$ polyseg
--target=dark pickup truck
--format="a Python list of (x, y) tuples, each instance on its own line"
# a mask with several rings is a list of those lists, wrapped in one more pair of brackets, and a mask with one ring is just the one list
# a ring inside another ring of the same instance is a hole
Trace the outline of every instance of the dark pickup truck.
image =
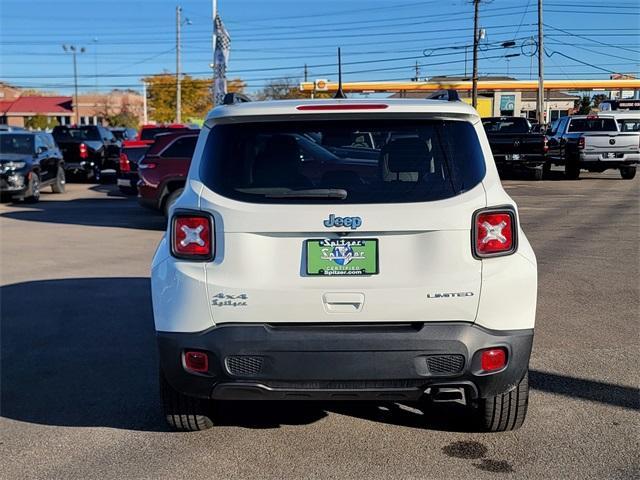
[(97, 182), (101, 181), (102, 171), (110, 169), (116, 170), (118, 166), (121, 144), (108, 129), (101, 126), (90, 125), (82, 126), (56, 126), (53, 130), (52, 134), (64, 156), (65, 164), (65, 169), (68, 175), (80, 174), (86, 178)]
[(535, 180), (541, 180), (543, 176), (543, 167), (547, 150), (547, 142), (544, 134), (533, 132), (532, 127), (527, 119), (519, 117), (489, 117), (482, 120), (498, 170), (515, 169), (524, 169), (529, 171)]

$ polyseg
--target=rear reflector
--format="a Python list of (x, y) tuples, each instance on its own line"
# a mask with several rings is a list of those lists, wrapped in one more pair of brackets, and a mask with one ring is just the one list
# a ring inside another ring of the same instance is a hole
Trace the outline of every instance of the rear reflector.
[(516, 249), (516, 236), (517, 228), (514, 211), (509, 209), (492, 209), (476, 212), (474, 220), (473, 247), (475, 256), (480, 258), (506, 255), (514, 253)]
[(186, 370), (200, 373), (204, 373), (208, 372), (208, 358), (207, 354), (203, 352), (193, 351), (187, 351), (184, 355), (184, 362)]
[(389, 108), (387, 104), (320, 104), (318, 105), (301, 105), (296, 107), (297, 110), (306, 111), (317, 111), (340, 110), (376, 110)]
[(500, 370), (506, 366), (507, 360), (507, 354), (505, 348), (493, 348), (482, 351), (481, 356), (481, 369), (486, 372), (490, 372)]
[(213, 256), (214, 251), (213, 246), (212, 223), (210, 217), (203, 215), (179, 214), (173, 217), (172, 224), (172, 253), (175, 257), (190, 260), (210, 260)]

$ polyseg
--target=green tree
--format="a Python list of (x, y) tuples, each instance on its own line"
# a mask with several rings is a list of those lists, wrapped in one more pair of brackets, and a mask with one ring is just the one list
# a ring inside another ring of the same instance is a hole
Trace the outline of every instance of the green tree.
[(576, 109), (576, 114), (580, 114), (582, 115), (589, 114), (591, 110), (591, 100), (588, 96), (584, 96), (574, 102), (574, 109)]
[(124, 108), (120, 113), (109, 115), (105, 117), (109, 125), (113, 127), (117, 127), (138, 128), (139, 124), (139, 120), (136, 115), (129, 111)]
[(306, 98), (309, 96), (299, 90), (299, 81), (291, 77), (283, 77), (285, 78), (276, 79), (271, 81), (262, 89), (256, 95), (258, 99), (263, 100), (293, 99)]
[(39, 130), (44, 130), (48, 128), (52, 128), (59, 124), (58, 123), (57, 119), (43, 115), (37, 114), (26, 119), (25, 123), (25, 127), (30, 129)]
[(597, 109), (602, 102), (603, 101), (608, 99), (608, 96), (605, 94), (597, 94), (592, 97), (592, 98), (593, 107)]
[[(176, 83), (175, 76), (168, 73), (144, 78), (144, 80), (148, 85), (148, 102), (152, 118), (156, 121), (164, 123), (174, 121), (176, 116)], [(202, 118), (212, 107), (212, 101), (210, 91), (211, 80), (207, 79), (195, 79), (188, 75), (184, 75), (181, 84), (181, 111), (183, 118)]]

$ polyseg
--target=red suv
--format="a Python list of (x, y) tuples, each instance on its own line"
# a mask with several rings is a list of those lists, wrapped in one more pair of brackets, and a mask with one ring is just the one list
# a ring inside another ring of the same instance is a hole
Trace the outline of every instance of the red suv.
[(138, 195), (139, 203), (143, 206), (162, 211), (166, 215), (171, 205), (182, 192), (200, 130), (188, 130), (174, 133), (163, 134), (156, 136), (155, 141), (138, 165), (139, 180), (138, 185)]

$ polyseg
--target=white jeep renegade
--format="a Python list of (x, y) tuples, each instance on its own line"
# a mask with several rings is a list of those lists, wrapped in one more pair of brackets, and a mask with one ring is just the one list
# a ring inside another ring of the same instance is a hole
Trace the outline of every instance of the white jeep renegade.
[(170, 426), (180, 430), (199, 430), (212, 426), (211, 404), (226, 400), (369, 400), (385, 402), (452, 401), (469, 405), (483, 431), (515, 430), (524, 422), (528, 400), (527, 376), (536, 309), (537, 271), (535, 256), (519, 224), (516, 205), (502, 188), (482, 124), (476, 110), (457, 100), (335, 100), (238, 103), (219, 107), (210, 112), (200, 134), (183, 194), (171, 208), (167, 232), (157, 249), (152, 266), (153, 309), (160, 357), (160, 379), (164, 410)]

